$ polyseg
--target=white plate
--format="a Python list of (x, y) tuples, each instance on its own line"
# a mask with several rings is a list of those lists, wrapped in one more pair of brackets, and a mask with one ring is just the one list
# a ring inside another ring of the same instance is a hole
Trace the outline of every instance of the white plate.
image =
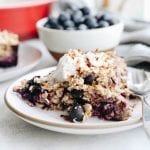
[(124, 121), (117, 122), (113, 121), (106, 121), (98, 119), (93, 117), (91, 118), (87, 121), (83, 123), (71, 123), (66, 121), (62, 118), (59, 115), (64, 113), (62, 112), (46, 110), (43, 110), (39, 108), (35, 107), (31, 107), (24, 102), (17, 94), (13, 92), (13, 87), (18, 84), (19, 81), (23, 79), (30, 79), (34, 76), (36, 75), (40, 75), (42, 76), (47, 74), (54, 69), (56, 68), (54, 67), (51, 68), (49, 68), (37, 71), (24, 76), (12, 84), (8, 89), (5, 95), (5, 102), (9, 109), (22, 119), (30, 123), (45, 129), (61, 132), (67, 133), (78, 134), (102, 134), (106, 133), (117, 132), (134, 128), (139, 126), (142, 125), (141, 116), (142, 118), (142, 111), (141, 102), (139, 101), (134, 109), (134, 110), (131, 116), (128, 120)]
[(0, 82), (8, 80), (14, 78), (23, 74), (27, 72), (37, 65), (40, 61), (42, 57), (42, 55), (40, 51), (35, 48), (32, 47), (26, 44), (23, 43), (19, 45), (18, 59), (18, 63), (17, 66), (13, 67), (11, 67), (4, 69), (0, 68)]

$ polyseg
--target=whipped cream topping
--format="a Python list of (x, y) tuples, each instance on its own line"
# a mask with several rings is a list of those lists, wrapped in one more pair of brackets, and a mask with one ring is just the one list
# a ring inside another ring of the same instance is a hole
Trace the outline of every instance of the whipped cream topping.
[(73, 75), (76, 74), (76, 66), (75, 62), (70, 56), (66, 55), (64, 55), (60, 60), (55, 71), (52, 72), (52, 76), (56, 79), (55, 80), (62, 82), (65, 81), (68, 77)]
[(19, 43), (19, 39), (18, 35), (7, 31), (8, 30), (3, 30), (5, 31), (1, 31), (0, 34), (0, 44), (9, 45), (17, 45)]
[(51, 76), (57, 81), (60, 82), (66, 81), (70, 76), (73, 76), (77, 74), (77, 70), (81, 69), (86, 71), (90, 69), (90, 66), (93, 67), (107, 66), (112, 65), (113, 61), (112, 59), (108, 58), (108, 54), (104, 53), (106, 52), (101, 52), (97, 51), (93, 52), (92, 51), (88, 52), (85, 53), (75, 49), (76, 50), (69, 50), (67, 54), (66, 54), (60, 59), (58, 64), (56, 70), (52, 72)]

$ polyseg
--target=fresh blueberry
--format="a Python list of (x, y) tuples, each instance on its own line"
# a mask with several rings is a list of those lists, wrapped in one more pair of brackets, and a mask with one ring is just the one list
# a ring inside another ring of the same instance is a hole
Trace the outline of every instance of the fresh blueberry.
[(59, 30), (63, 29), (63, 28), (61, 25), (57, 24), (54, 26), (50, 28), (55, 29), (61, 29)]
[(92, 75), (87, 75), (84, 79), (84, 84), (91, 85), (92, 85), (92, 84), (95, 79)]
[(47, 23), (48, 22), (51, 26), (52, 25), (57, 23), (57, 19), (53, 17), (49, 16), (48, 19)]
[(66, 6), (65, 10), (68, 9), (69, 9), (73, 11), (77, 10), (78, 9), (77, 6), (70, 3), (67, 3)]
[(63, 24), (65, 21), (70, 20), (70, 16), (71, 17), (69, 13), (61, 13), (58, 18), (58, 22), (61, 24)]
[(66, 13), (70, 15), (70, 18), (73, 13), (73, 10), (71, 9), (66, 9), (65, 12)]
[(77, 100), (83, 97), (84, 93), (83, 94), (83, 90), (80, 90), (75, 89), (71, 90), (71, 96), (76, 100)]
[(97, 20), (98, 21), (100, 21), (103, 14), (101, 13), (103, 12), (98, 12), (95, 17)]
[(82, 11), (83, 15), (89, 15), (90, 13), (90, 9), (88, 7), (84, 7), (80, 9)]
[(75, 24), (76, 23), (77, 24), (83, 22), (83, 18), (84, 19), (81, 11), (79, 10), (75, 11), (74, 11), (71, 17)]
[(57, 24), (57, 19), (52, 17), (49, 17), (48, 22), (51, 28), (56, 29), (60, 29), (60, 27), (58, 23)]
[(108, 22), (110, 26), (115, 24), (115, 21), (111, 19), (107, 20), (107, 22)]
[(83, 24), (81, 24), (78, 26), (78, 30), (84, 30), (88, 29), (87, 25)]
[(100, 20), (110, 20), (111, 18), (112, 17), (108, 14), (103, 14), (102, 16), (101, 14)]
[(44, 24), (44, 27), (51, 28), (50, 24), (47, 22)]
[(63, 25), (64, 29), (69, 28), (73, 28), (75, 26), (73, 21), (72, 20), (68, 20), (64, 22)]
[(86, 21), (84, 21), (86, 25), (87, 25), (89, 29), (96, 28), (98, 26), (96, 18), (92, 16), (88, 16), (85, 20)]
[(101, 28), (108, 27), (109, 25), (110, 24), (106, 21), (101, 20), (98, 24), (98, 27)]
[(76, 30), (76, 28), (74, 27), (68, 27), (66, 28), (64, 29), (69, 31), (70, 30)]
[(68, 112), (70, 117), (73, 122), (79, 121), (83, 121), (84, 113), (84, 111), (81, 105), (77, 104), (74, 104), (71, 108), (69, 112)]

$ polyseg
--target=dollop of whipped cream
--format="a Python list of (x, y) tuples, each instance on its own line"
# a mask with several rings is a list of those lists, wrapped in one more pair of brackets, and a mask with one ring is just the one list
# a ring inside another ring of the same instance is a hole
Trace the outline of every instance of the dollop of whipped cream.
[(66, 80), (68, 77), (73, 75), (76, 74), (76, 67), (75, 62), (70, 56), (66, 55), (64, 55), (59, 61), (59, 62), (55, 71), (52, 72), (53, 79), (54, 77), (55, 79), (56, 80), (62, 82)]
[(90, 69), (89, 65), (90, 63), (90, 66), (94, 67), (107, 66), (111, 64), (111, 62), (107, 58), (107, 54), (105, 52), (101, 52), (97, 51), (93, 52), (92, 51), (84, 53), (79, 50), (75, 50), (77, 49), (73, 50), (69, 50), (67, 54), (66, 54), (60, 59), (58, 64), (56, 70), (53, 71), (51, 75), (57, 81), (61, 82), (65, 81), (71, 76), (72, 76), (76, 75), (77, 71), (77, 70), (82, 69), (82, 70), (86, 70)]

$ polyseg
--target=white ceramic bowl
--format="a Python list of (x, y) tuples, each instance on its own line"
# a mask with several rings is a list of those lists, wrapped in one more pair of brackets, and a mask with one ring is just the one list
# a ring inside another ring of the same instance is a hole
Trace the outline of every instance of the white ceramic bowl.
[(65, 30), (59, 30), (47, 28), (43, 26), (47, 20), (47, 18), (45, 18), (40, 20), (39, 20), (36, 25), (38, 30), (39, 37), (44, 43), (48, 49), (49, 51), (57, 53), (64, 53), (69, 49), (81, 49), (85, 51), (94, 50), (98, 48), (103, 51), (111, 49), (115, 47), (119, 44), (121, 35), (123, 30), (124, 25), (123, 24), (120, 20), (116, 20), (116, 24), (105, 28), (94, 29), (88, 30), (73, 30), (69, 31)]

